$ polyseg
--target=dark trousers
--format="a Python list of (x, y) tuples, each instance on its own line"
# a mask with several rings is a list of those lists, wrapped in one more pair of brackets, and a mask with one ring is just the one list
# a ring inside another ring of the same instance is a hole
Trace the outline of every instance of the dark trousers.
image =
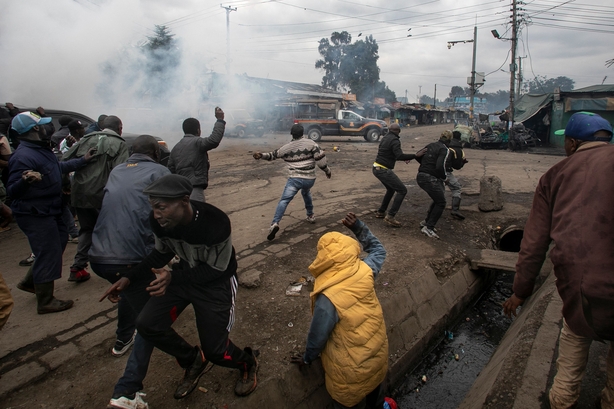
[(20, 229), (24, 232), (28, 239), (32, 252), (36, 257), (32, 272), (34, 284), (41, 284), (51, 282), (60, 278), (62, 271), (62, 256), (68, 240), (68, 235), (66, 226), (62, 219), (61, 214), (53, 216), (36, 216), (19, 214), (15, 214), (14, 216)]
[(137, 327), (138, 333), (160, 350), (175, 357), (182, 368), (188, 368), (196, 358), (196, 350), (172, 329), (172, 324), (188, 305), (192, 304), (195, 312), (197, 328), (202, 350), (206, 359), (217, 365), (232, 368), (239, 368), (245, 370), (254, 363), (252, 356), (235, 346), (229, 339), (229, 332), (234, 322), (234, 311), (237, 286), (237, 278), (235, 274), (231, 277), (221, 279), (203, 285), (194, 283), (186, 284), (170, 284), (164, 296), (151, 298), (137, 319)]
[(383, 382), (371, 392), (360, 402), (356, 405), (349, 407), (343, 405), (336, 401), (333, 401), (333, 409), (382, 409), (385, 399), (384, 393)]
[(66, 225), (68, 230), (68, 233), (71, 238), (79, 237), (79, 230), (76, 225), (73, 214), (72, 214), (68, 205), (63, 205), (62, 215), (62, 219)]
[[(118, 303), (118, 324), (116, 334), (118, 340), (125, 342), (131, 339), (136, 327), (136, 319), (139, 314), (150, 297), (146, 290), (151, 282), (156, 279), (152, 273), (149, 278), (141, 279), (131, 283), (126, 289), (122, 290), (120, 300)], [(91, 263), (92, 270), (99, 276), (112, 284), (119, 280), (122, 276), (121, 272), (131, 267), (133, 265), (107, 264)]]
[(86, 268), (89, 260), (88, 253), (92, 243), (92, 234), (98, 218), (99, 213), (99, 209), (87, 208), (75, 208), (80, 227), (79, 232), (79, 241), (77, 247), (77, 249), (71, 269), (76, 269), (78, 270)]
[(391, 170), (378, 167), (373, 167), (373, 175), (383, 184), (386, 189), (386, 193), (378, 210), (378, 212), (385, 213), (394, 195), (394, 200), (388, 214), (389, 216), (394, 217), (400, 209), (403, 200), (407, 193), (407, 188), (395, 173)]
[[(121, 296), (118, 306), (118, 319), (117, 338), (123, 341), (130, 339), (134, 331), (136, 318), (150, 298), (146, 288), (155, 278), (153, 273), (133, 282), (121, 292)], [(112, 398), (118, 398), (122, 396), (130, 396), (143, 389), (143, 381), (146, 376), (150, 360), (154, 347), (150, 342), (146, 341), (137, 333), (131, 353), (128, 359), (124, 373), (115, 386)], [(92, 263), (91, 267), (96, 274), (114, 284), (122, 276), (121, 272), (131, 266), (126, 265), (117, 265)]]
[(437, 222), (443, 213), (446, 205), (444, 181), (424, 172), (419, 172), (416, 178), (418, 185), (430, 196), (433, 201), (429, 208), (426, 219), (426, 225), (430, 230), (434, 229)]

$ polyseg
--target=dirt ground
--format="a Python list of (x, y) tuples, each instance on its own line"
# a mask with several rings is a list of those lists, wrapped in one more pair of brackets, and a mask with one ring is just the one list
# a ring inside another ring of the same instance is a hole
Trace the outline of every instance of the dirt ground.
[[(253, 161), (251, 154), (255, 151), (270, 151), (288, 141), (291, 136), (276, 134), (258, 138), (225, 138), (219, 148), (211, 153), (210, 185), (206, 192), (206, 200), (227, 212), (233, 224), (233, 239), (239, 260), (239, 275), (260, 272), (260, 280), (255, 288), (240, 288), (237, 300), (237, 319), (230, 336), (238, 346), (251, 346), (261, 352), (260, 382), (281, 377), (289, 369), (288, 357), (293, 351), (303, 351), (310, 321), (309, 288), (304, 288), (299, 296), (285, 296), (287, 284), (309, 276), (308, 265), (315, 259), (317, 239), (326, 231), (346, 229), (337, 222), (349, 211), (357, 212), (382, 241), (389, 253), (376, 285), (378, 296), (382, 299), (409, 285), (425, 268), (432, 268), (443, 283), (450, 271), (461, 266), (465, 249), (491, 247), (494, 228), (513, 224), (523, 224), (527, 217), (534, 190), (540, 175), (562, 157), (502, 151), (466, 150), (469, 163), (457, 175), (464, 187), (462, 211), (468, 218), (463, 221), (452, 219), (447, 208), (437, 227), (441, 240), (428, 239), (420, 233), (419, 223), (424, 217), (431, 199), (415, 184), (418, 163), (398, 163), (395, 170), (408, 187), (408, 193), (397, 217), (403, 224), (402, 229), (391, 228), (371, 214), (383, 197), (384, 189), (370, 171), (378, 146), (358, 138), (325, 137), (320, 144), (326, 151), (333, 176), (328, 181), (318, 169), (318, 179), (312, 192), (317, 220), (315, 225), (304, 222), (305, 213), (300, 194), (289, 206), (276, 239), (270, 243), (266, 239), (269, 224), (286, 179), (284, 162)], [(45, 316), (36, 315), (33, 297), (14, 288), (26, 270), (16, 264), (29, 253), (27, 242), (15, 224), (11, 230), (0, 235), (3, 258), (3, 274), (14, 295), (16, 306), (8, 324), (0, 334), (0, 375), (17, 360), (26, 361), (35, 348), (53, 348), (54, 334), (110, 312), (113, 306), (95, 301), (108, 285), (97, 277), (78, 286), (58, 280), (58, 296), (76, 298), (76, 306), (67, 312)], [(102, 342), (55, 369), (40, 381), (8, 395), (0, 404), (0, 408), (104, 408), (110, 398), (113, 386), (123, 370), (127, 357), (113, 358), (109, 352), (115, 338), (111, 329)], [(172, 358), (156, 350), (145, 383), (145, 392), (151, 408), (239, 408), (242, 402), (232, 392), (238, 371), (217, 367), (201, 378), (200, 384), (207, 392), (197, 390), (185, 400), (175, 401), (171, 396), (183, 373)], [(485, 175), (497, 175), (502, 179), (505, 203), (504, 211), (483, 214), (478, 210), (479, 178)], [(446, 125), (404, 129), (400, 137), (405, 152), (414, 152), (436, 139)], [(176, 330), (192, 343), (199, 342), (192, 311), (188, 308), (175, 324)], [(75, 247), (69, 243), (64, 260), (64, 277), (68, 273)]]

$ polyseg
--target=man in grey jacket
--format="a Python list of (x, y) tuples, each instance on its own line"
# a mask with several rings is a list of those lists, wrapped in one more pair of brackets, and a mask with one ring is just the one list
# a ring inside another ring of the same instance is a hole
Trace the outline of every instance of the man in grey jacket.
[[(112, 283), (118, 281), (128, 271), (143, 260), (154, 248), (154, 238), (149, 219), (150, 208), (147, 195), (143, 194), (144, 189), (156, 180), (171, 173), (167, 168), (159, 164), (160, 150), (156, 139), (148, 135), (140, 135), (132, 145), (132, 154), (126, 162), (114, 168), (105, 187), (103, 203), (92, 237), (92, 244), (89, 254), (92, 269), (96, 274)], [(115, 344), (111, 351), (112, 356), (120, 357), (134, 344), (134, 348), (127, 362), (124, 374), (116, 384), (109, 406), (114, 408), (137, 407), (146, 407), (142, 399), (143, 380), (147, 372), (150, 357), (154, 346), (135, 334), (135, 324), (136, 318), (150, 297), (146, 289), (155, 278), (153, 272), (139, 280), (135, 280), (123, 293), (118, 303), (118, 318)]]
[(224, 135), (225, 128), (224, 113), (221, 108), (215, 107), (215, 116), (217, 120), (210, 136), (202, 138), (200, 137), (201, 133), (200, 122), (194, 118), (189, 118), (184, 121), (182, 126), (185, 136), (175, 146), (171, 152), (168, 163), (168, 167), (172, 173), (187, 177), (193, 185), (193, 189), (190, 199), (205, 202), (204, 190), (208, 187), (208, 173), (210, 166), (208, 155), (208, 151), (218, 147)]

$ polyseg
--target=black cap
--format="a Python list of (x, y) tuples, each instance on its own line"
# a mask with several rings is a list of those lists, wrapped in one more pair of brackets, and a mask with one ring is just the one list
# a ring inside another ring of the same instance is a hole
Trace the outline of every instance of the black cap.
[(290, 132), (292, 136), (303, 136), (304, 134), (304, 129), (302, 125), (298, 124), (294, 124), (291, 129), (291, 132)]
[(74, 119), (67, 115), (62, 115), (59, 119), (58, 121), (61, 126), (66, 126)]
[(181, 198), (192, 193), (193, 186), (189, 179), (183, 176), (174, 174), (170, 174), (162, 177), (151, 184), (142, 192), (151, 197), (168, 198)]
[(68, 124), (68, 128), (71, 132), (81, 128), (84, 128), (84, 125), (78, 120), (73, 120)]

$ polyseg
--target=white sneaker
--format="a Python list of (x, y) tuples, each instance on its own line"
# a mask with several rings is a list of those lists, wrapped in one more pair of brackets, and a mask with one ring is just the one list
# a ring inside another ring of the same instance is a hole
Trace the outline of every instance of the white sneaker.
[(307, 216), (306, 221), (308, 221), (310, 223), (314, 224), (316, 222), (316, 218), (314, 214), (313, 214), (309, 216)]
[[(428, 226), (426, 224), (426, 220), (424, 220), (420, 222), (420, 227), (424, 227)], [(433, 228), (432, 231), (437, 232), (437, 229), (435, 228)]]
[(117, 399), (111, 399), (106, 409), (149, 409), (148, 404), (141, 398), (147, 395), (140, 392), (136, 392), (134, 398), (132, 399), (123, 396)]
[(275, 223), (270, 226), (269, 233), (266, 239), (270, 241), (274, 239), (276, 234), (279, 230), (279, 226), (278, 223)]
[(430, 229), (426, 226), (424, 226), (423, 228), (422, 226), (421, 232), (427, 236), (427, 237), (439, 239), (439, 236), (434, 231)]
[(111, 351), (111, 354), (116, 357), (120, 357), (124, 355), (134, 343), (137, 331), (135, 330), (132, 336), (128, 341), (124, 342), (123, 342), (118, 339), (116, 339), (114, 346)]

